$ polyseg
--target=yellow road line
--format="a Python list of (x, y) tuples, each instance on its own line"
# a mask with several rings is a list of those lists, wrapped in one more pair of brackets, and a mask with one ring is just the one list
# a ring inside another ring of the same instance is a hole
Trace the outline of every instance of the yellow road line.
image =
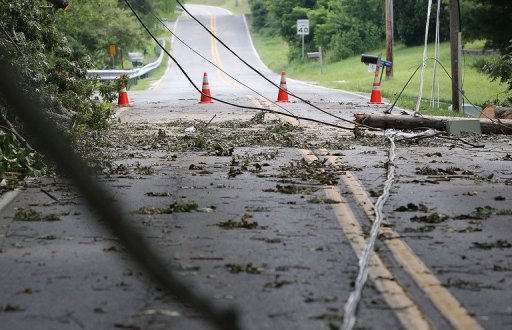
[[(440, 282), (431, 271), (401, 238), (395, 231), (388, 227), (381, 227), (380, 234), (387, 238), (383, 241), (392, 253), (395, 259), (400, 265), (412, 278), (437, 308), (445, 317), (455, 329), (466, 330), (477, 330), (482, 329), (475, 319), (471, 317), (463, 306), (459, 302)], [(373, 203), (364, 189), (362, 185), (353, 173), (347, 172), (345, 176), (342, 176), (342, 180), (353, 193), (353, 195), (359, 205), (365, 212), (371, 221), (375, 221), (374, 207)], [(332, 156), (325, 157), (332, 163), (336, 162), (336, 157)]]
[[(239, 83), (235, 81), (231, 78), (225, 73), (225, 69), (220, 56), (218, 46), (218, 42), (212, 35), (211, 40), (211, 49), (213, 61), (218, 67), (216, 71), (221, 81), (225, 83), (230, 85), (235, 88), (239, 88), (241, 87)], [(211, 30), (214, 35), (217, 35), (217, 20), (215, 15), (211, 14)]]
[[(378, 290), (382, 295), (386, 302), (393, 310), (396, 315), (405, 328), (418, 330), (423, 329), (433, 329), (432, 324), (418, 306), (411, 298), (403, 287), (399, 283), (391, 272), (385, 265), (380, 257), (374, 253), (371, 258), (368, 270), (369, 275)], [(359, 223), (348, 202), (342, 197), (341, 192), (338, 187), (328, 187), (324, 189), (327, 198), (340, 202), (337, 204), (332, 204), (333, 211), (342, 229), (349, 241), (358, 258), (361, 256), (363, 250), (367, 243), (361, 224)], [(318, 159), (310, 150), (300, 149), (301, 153), (306, 161), (313, 161)]]
[[(378, 290), (382, 295), (386, 302), (393, 310), (406, 329), (427, 330), (433, 329), (432, 324), (417, 305), (410, 297), (402, 286), (397, 281), (378, 255), (374, 254), (371, 259), (369, 270), (369, 275)], [(326, 187), (324, 191), (327, 197), (340, 202), (339, 204), (332, 204), (334, 212), (343, 231), (350, 242), (352, 248), (359, 258), (366, 243), (366, 240), (361, 226), (348, 203), (342, 196), (338, 187)], [(299, 149), (305, 159), (311, 161), (318, 159), (311, 150)], [(266, 101), (256, 98), (251, 98), (255, 104), (260, 105)], [(287, 117), (283, 119), (294, 125), (294, 120)], [(270, 103), (267, 107), (273, 107)]]
[[(466, 310), (454, 296), (445, 288), (429, 269), (395, 231), (388, 227), (382, 227), (381, 234), (387, 238), (383, 241), (392, 253), (395, 259), (410, 276), (453, 327), (460, 330), (481, 330), (482, 328), (475, 319), (470, 316)], [(429, 329), (433, 326), (413, 300), (409, 297), (407, 293), (399, 284), (377, 254), (373, 253), (369, 269), (369, 274), (386, 301), (394, 310), (403, 325), (408, 329)], [(360, 256), (366, 243), (361, 226), (347, 202), (342, 196), (338, 187), (325, 188), (327, 197), (340, 202), (340, 204), (333, 204), (333, 210), (356, 255)], [(347, 172), (345, 176), (340, 177), (352, 192), (356, 201), (371, 221), (375, 220), (374, 206), (365, 189), (353, 173)], [(312, 161), (318, 159), (312, 151), (301, 149), (304, 159)], [(334, 156), (325, 156), (332, 164), (339, 159)], [(322, 152), (328, 154), (327, 150), (323, 149)], [(288, 118), (284, 118), (292, 123)]]
[[(380, 232), (387, 239), (383, 241), (392, 253), (395, 259), (411, 277), (442, 314), (455, 329), (466, 330), (481, 330), (482, 328), (475, 319), (470, 316), (466, 310), (460, 303), (439, 281), (430, 270), (394, 230), (388, 227), (383, 227)], [(400, 285), (393, 278), (392, 274), (381, 261), (378, 255), (374, 254), (369, 269), (369, 274), (386, 301), (395, 311), (402, 324), (409, 329), (429, 329), (431, 325), (419, 308), (411, 299)], [(349, 239), (352, 247), (359, 258), (366, 244), (361, 227), (347, 202), (342, 196), (338, 188), (325, 189), (327, 197), (342, 202), (338, 204), (333, 204), (333, 210), (343, 230)], [(354, 197), (359, 205), (364, 211), (370, 220), (375, 221), (374, 206), (366, 191), (353, 173), (348, 172), (341, 178), (353, 193)], [(301, 150), (305, 160), (313, 160), (317, 159), (310, 150)], [(333, 164), (339, 158), (332, 156), (326, 156)], [(320, 150), (327, 154), (328, 150)], [(400, 310), (400, 306), (408, 307)]]

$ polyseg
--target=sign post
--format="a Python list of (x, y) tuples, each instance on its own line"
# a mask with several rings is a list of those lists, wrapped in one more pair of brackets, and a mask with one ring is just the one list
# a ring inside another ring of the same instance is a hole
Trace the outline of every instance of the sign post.
[(307, 19), (299, 19), (301, 20), (297, 20), (297, 35), (301, 35), (302, 37), (302, 58), (304, 58), (304, 37), (305, 35), (309, 35), (310, 28), (309, 27), (309, 20)]

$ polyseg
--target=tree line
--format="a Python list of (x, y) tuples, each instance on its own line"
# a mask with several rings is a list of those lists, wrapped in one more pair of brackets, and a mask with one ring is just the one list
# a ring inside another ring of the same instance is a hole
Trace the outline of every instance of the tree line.
[[(310, 34), (305, 37), (305, 47), (310, 51), (316, 51), (320, 45), (325, 51), (326, 61), (336, 62), (345, 58), (385, 47), (385, 0), (249, 0), (252, 28), (262, 33), (282, 37), (290, 47), (289, 58), (290, 62), (301, 58), (302, 41), (296, 34), (296, 22), (300, 19), (310, 19)], [(512, 26), (511, 22), (512, 0), (460, 0), (461, 25), (463, 42), (484, 39), (486, 48), (497, 49), (503, 56), (482, 61), (480, 69), (487, 73), (490, 77), (508, 83), (509, 89), (512, 90)], [(424, 41), (427, 16), (428, 0), (394, 0), (394, 40), (407, 46), (421, 45)], [(448, 41), (450, 36), (449, 11), (449, 0), (441, 0), (440, 5), (440, 41)], [(433, 0), (429, 37), (432, 42), (435, 36), (436, 16), (438, 1)]]
[[(249, 0), (253, 29), (280, 36), (291, 46), (291, 59), (298, 58), (301, 42), (296, 34), (295, 26), (298, 19), (310, 19), (310, 33), (306, 38), (306, 47), (315, 51), (320, 45), (328, 52), (331, 60), (335, 61), (370, 50), (381, 48), (385, 41), (385, 0)], [(512, 2), (504, 0), (460, 0), (462, 20), (465, 41), (485, 39), (488, 47), (505, 51), (510, 44), (512, 37), (512, 26), (509, 22), (512, 9)], [(428, 0), (394, 0), (394, 17), (395, 41), (411, 46), (422, 44), (424, 40), (427, 12)], [(441, 10), (440, 21), (440, 33), (441, 41), (449, 40), (449, 0), (440, 1)], [(435, 11), (438, 2), (434, 0), (430, 27), (432, 31), (428, 34), (433, 41), (436, 16)]]
[[(109, 44), (115, 44), (118, 48), (129, 51), (139, 50), (148, 51), (154, 47), (154, 43), (149, 42), (146, 34), (127, 6), (124, 0), (73, 0), (72, 10), (66, 11), (59, 11), (56, 20), (56, 26), (65, 35), (72, 50), (77, 54), (90, 56), (97, 68), (107, 67), (109, 63), (107, 48)], [(156, 33), (163, 28), (158, 20), (170, 15), (175, 11), (176, 3), (172, 0), (131, 0), (130, 3), (148, 26)]]
[[(109, 63), (108, 46), (113, 43), (126, 50), (144, 50), (154, 46), (123, 0), (73, 0), (66, 11), (53, 3), (68, 2), (61, 0), (0, 0), (0, 54), (19, 69), (20, 80), (30, 82), (33, 90), (39, 91), (48, 106), (46, 110), (63, 128), (77, 132), (86, 129), (97, 129), (107, 127), (111, 115), (112, 107), (111, 103), (116, 96), (119, 86), (86, 79), (86, 70), (105, 68)], [(173, 13), (176, 5), (173, 0), (131, 0), (130, 2), (142, 16), (146, 23), (155, 30), (159, 29), (158, 18)], [(9, 115), (0, 97), (0, 112), (6, 121)]]

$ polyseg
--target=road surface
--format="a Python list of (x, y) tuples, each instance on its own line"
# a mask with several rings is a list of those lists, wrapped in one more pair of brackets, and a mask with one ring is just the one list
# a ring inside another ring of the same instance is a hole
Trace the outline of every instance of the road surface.
[[(145, 92), (130, 92), (132, 107), (119, 109), (112, 129), (98, 136), (89, 149), (99, 153), (95, 161), (104, 168), (100, 178), (142, 232), (180, 276), (218, 305), (236, 307), (243, 329), (339, 329), (344, 315), (343, 309), (358, 273), (358, 260), (375, 217), (373, 207), (385, 181), (389, 145), (380, 133), (354, 136), (353, 132), (272, 115), (256, 116), (259, 112), (218, 103), (198, 104), (200, 97), (173, 63), (160, 82)], [(390, 197), (383, 209), (385, 219), (369, 269), (369, 279), (358, 308), (356, 329), (512, 329), (512, 249), (510, 140), (499, 137), (480, 137), (476, 142), (486, 144), (484, 149), (474, 149), (451, 140), (429, 140), (402, 142), (397, 145), (396, 174)], [(100, 227), (102, 220), (89, 212), (78, 192), (62, 177), (29, 181), (26, 189), (3, 196), (0, 217), (0, 293), (0, 329), (209, 329), (209, 325), (200, 315), (154, 286), (131, 261), (118, 241)], [(278, 90), (244, 67), (185, 14), (173, 26), (177, 35), (215, 64), (258, 92), (249, 91), (174, 40), (172, 53), (199, 88), (207, 71), (212, 95), (235, 104), (257, 106), (348, 126), (345, 122), (314, 109), (292, 98), (290, 103), (274, 104)], [(219, 8), (189, 5), (191, 12), (248, 62), (277, 84), (281, 76), (264, 67), (253, 50), (243, 17), (235, 16)], [(369, 106), (365, 96), (322, 88), (288, 79), (288, 89), (340, 118), (351, 119), (355, 112), (381, 112), (385, 106)]]

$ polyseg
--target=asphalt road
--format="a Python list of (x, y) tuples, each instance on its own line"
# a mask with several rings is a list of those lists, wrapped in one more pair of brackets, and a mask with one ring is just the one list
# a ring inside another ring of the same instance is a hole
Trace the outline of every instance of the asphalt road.
[[(173, 64), (161, 81), (146, 92), (129, 92), (131, 107), (118, 109), (112, 130), (99, 134), (91, 148), (111, 162), (98, 177), (128, 213), (131, 220), (184, 280), (220, 306), (234, 306), (239, 313), (243, 329), (339, 329), (344, 309), (358, 272), (358, 260), (375, 216), (373, 206), (384, 187), (389, 145), (379, 132), (355, 137), (352, 132), (288, 118), (266, 115), (264, 121), (254, 116), (259, 112), (221, 104), (198, 104), (199, 96)], [(474, 137), (484, 148), (475, 149), (452, 140), (427, 140), (397, 143), (396, 176), (388, 202), (383, 206), (384, 220), (357, 315), (357, 329), (512, 329), (512, 206), (511, 139), (499, 137)], [(119, 242), (98, 225), (104, 222), (89, 212), (81, 197), (64, 178), (49, 178), (30, 181), (25, 189), (2, 196), (0, 219), (0, 329), (209, 329), (202, 316), (153, 285), (131, 261)], [(246, 69), (188, 17), (183, 15), (173, 27), (177, 35), (206, 57), (260, 94), (244, 89), (175, 40), (172, 52), (199, 88), (206, 71), (213, 96), (241, 105), (260, 106), (343, 125), (350, 125), (297, 101), (276, 105), (277, 89)], [(281, 77), (262, 66), (252, 47), (244, 19), (217, 8), (189, 5), (190, 10), (221, 39), (276, 84)], [(380, 112), (385, 106), (368, 105), (366, 96), (327, 89), (288, 79), (288, 89), (340, 118), (351, 119), (356, 112)]]

